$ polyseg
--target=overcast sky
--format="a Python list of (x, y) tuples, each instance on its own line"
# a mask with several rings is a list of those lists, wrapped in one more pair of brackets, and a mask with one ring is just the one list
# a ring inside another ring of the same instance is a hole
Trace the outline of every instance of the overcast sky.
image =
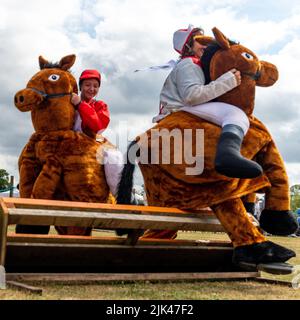
[(111, 125), (105, 134), (113, 139), (112, 133), (129, 128), (129, 139), (152, 126), (151, 119), (157, 113), (159, 100), (159, 91), (169, 71), (146, 72), (134, 73), (135, 69), (161, 64), (178, 57), (172, 46), (172, 34), (176, 29), (187, 27), (189, 23), (203, 27), (207, 34), (211, 34), (211, 30), (215, 25), (226, 35), (254, 51), (261, 59), (274, 63), (279, 69), (280, 79), (273, 87), (257, 89), (255, 113), (270, 129), (286, 163), (291, 184), (300, 183), (300, 1), (262, 0), (153, 0), (149, 1), (133, 0), (26, 0), (0, 0), (0, 7), (0, 106), (1, 110), (0, 143), (0, 168), (4, 168), (18, 180), (17, 160), (20, 153), (33, 131), (29, 113), (22, 113), (16, 109), (13, 103), (14, 94), (24, 87), (33, 74), (38, 71), (38, 56), (42, 55), (51, 61), (59, 61), (61, 57), (72, 53), (76, 53), (77, 59), (72, 71), (77, 79), (83, 68), (96, 68), (102, 73), (103, 81), (99, 97), (109, 105), (111, 113)]

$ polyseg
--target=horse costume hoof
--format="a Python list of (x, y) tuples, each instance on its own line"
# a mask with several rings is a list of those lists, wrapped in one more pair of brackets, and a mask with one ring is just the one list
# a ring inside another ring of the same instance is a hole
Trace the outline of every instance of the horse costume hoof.
[(270, 241), (266, 241), (261, 243), (255, 243), (251, 245), (240, 246), (235, 248), (233, 254), (233, 260), (232, 258), (234, 264), (238, 265), (242, 263), (248, 263), (256, 265), (264, 263), (282, 263), (296, 256), (295, 252), (282, 246), (276, 244)]
[(290, 264), (286, 263), (269, 263), (259, 264), (257, 265), (253, 263), (240, 262), (238, 265), (240, 268), (246, 271), (261, 271), (272, 274), (279, 275), (285, 275), (292, 274), (294, 271), (294, 266)]
[(260, 227), (265, 231), (273, 235), (286, 236), (292, 234), (296, 232), (299, 226), (296, 218), (291, 211), (280, 211), (270, 210), (264, 209), (260, 216)]

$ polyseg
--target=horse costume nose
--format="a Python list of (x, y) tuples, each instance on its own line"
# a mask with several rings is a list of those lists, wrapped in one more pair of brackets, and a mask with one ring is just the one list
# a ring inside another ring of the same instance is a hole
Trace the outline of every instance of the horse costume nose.
[(15, 104), (20, 104), (24, 103), (25, 100), (23, 95), (20, 95), (16, 94), (15, 97), (14, 102), (15, 100)]
[(17, 108), (21, 111), (23, 112), (30, 111), (34, 103), (37, 104), (39, 100), (40, 99), (38, 95), (34, 94), (33, 96), (27, 89), (23, 89), (16, 93), (14, 97), (14, 103)]

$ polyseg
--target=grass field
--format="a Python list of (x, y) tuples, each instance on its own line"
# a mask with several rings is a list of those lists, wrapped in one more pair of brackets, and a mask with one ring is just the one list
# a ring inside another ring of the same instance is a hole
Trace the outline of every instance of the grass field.
[[(275, 300), (279, 299), (284, 300), (300, 300), (300, 289), (296, 290), (289, 286), (260, 283), (250, 280), (244, 281), (196, 281), (160, 282), (156, 283), (150, 282), (122, 283), (105, 284), (97, 283), (82, 285), (68, 284), (33, 283), (34, 285), (43, 288), (43, 295), (39, 295), (27, 293), (9, 287), (7, 290), (0, 290), (0, 300), (95, 300), (137, 300), (142, 299), (163, 300), (167, 299), (174, 300), (183, 300), (187, 299), (204, 300), (230, 300), (234, 299), (241, 300)], [(269, 237), (269, 240), (290, 248), (296, 251), (297, 257), (290, 260), (289, 262), (294, 265), (300, 265), (300, 239), (287, 237)], [(184, 232), (179, 234), (179, 238), (190, 239), (227, 240), (227, 234), (214, 233)], [(275, 276), (264, 273), (263, 276), (272, 279), (276, 279), (290, 281), (296, 275), (282, 276)]]

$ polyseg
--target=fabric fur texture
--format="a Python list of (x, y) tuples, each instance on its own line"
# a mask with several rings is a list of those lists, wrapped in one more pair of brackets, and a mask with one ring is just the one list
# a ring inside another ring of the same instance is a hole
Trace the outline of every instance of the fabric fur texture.
[[(102, 154), (102, 147), (110, 144), (104, 139), (101, 143), (86, 135), (72, 130), (74, 124), (75, 110), (71, 102), (71, 92), (78, 93), (76, 80), (68, 70), (75, 62), (75, 55), (65, 56), (58, 64), (52, 64), (40, 56), (39, 61), (41, 70), (31, 78), (26, 87), (15, 95), (15, 105), (21, 111), (30, 111), (35, 131), (24, 148), (19, 158), (20, 184), (20, 194), (21, 198), (51, 199), (90, 202), (109, 202), (109, 189), (105, 179), (104, 166), (100, 165)], [(92, 230), (84, 228), (73, 227), (57, 228), (59, 233), (66, 234), (89, 235)]]
[[(159, 164), (139, 163), (145, 183), (147, 198), (149, 205), (172, 207), (195, 210), (207, 207), (211, 207), (227, 232), (234, 247), (267, 241), (261, 233), (251, 222), (241, 199), (253, 199), (253, 192), (266, 192), (266, 208), (272, 210), (290, 210), (290, 204), (288, 179), (283, 161), (270, 133), (261, 121), (253, 116), (256, 86), (268, 87), (274, 84), (278, 78), (278, 72), (276, 66), (268, 62), (260, 61), (252, 51), (241, 45), (229, 41), (218, 29), (214, 28), (215, 41), (211, 46), (219, 46), (210, 57), (204, 56), (202, 64), (209, 63), (209, 67), (205, 64), (203, 68), (209, 70), (209, 76), (212, 81), (233, 68), (241, 71), (242, 77), (241, 85), (220, 97), (216, 100), (235, 105), (243, 110), (248, 115), (250, 122), (250, 128), (243, 142), (241, 152), (244, 157), (255, 160), (262, 166), (265, 174), (253, 179), (243, 179), (229, 178), (219, 174), (213, 169), (217, 143), (221, 132), (221, 128), (186, 112), (181, 111), (173, 113), (161, 121), (153, 128), (147, 131), (144, 135), (138, 137), (141, 153), (147, 149), (150, 159), (151, 153), (151, 142), (155, 139), (151, 135), (152, 129), (166, 130), (181, 129), (182, 135), (185, 129), (193, 128), (193, 141), (196, 141), (196, 129), (204, 129), (204, 170), (202, 174), (196, 175), (186, 175), (186, 169), (192, 166), (184, 162), (180, 164), (174, 163), (174, 154), (184, 150), (178, 150), (178, 146), (174, 141), (170, 143), (171, 164), (163, 164), (160, 158)], [(147, 230), (143, 238), (173, 238), (177, 235), (175, 231), (163, 231)], [(196, 155), (196, 146), (193, 142), (193, 154)], [(160, 141), (160, 153), (161, 151), (161, 137), (157, 137)]]

